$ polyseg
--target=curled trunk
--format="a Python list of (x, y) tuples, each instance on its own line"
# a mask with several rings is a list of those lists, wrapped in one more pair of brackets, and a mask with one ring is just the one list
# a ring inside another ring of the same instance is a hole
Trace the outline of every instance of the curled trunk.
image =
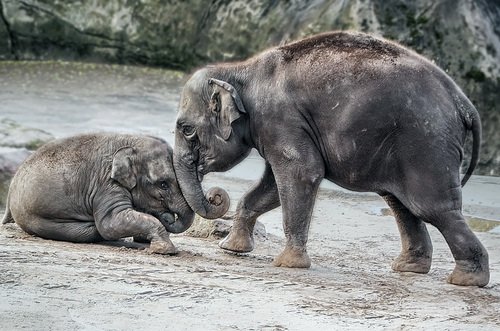
[(176, 148), (173, 159), (176, 175), (180, 188), (185, 199), (193, 211), (203, 217), (209, 219), (214, 219), (223, 216), (227, 211), (229, 207), (229, 197), (226, 191), (220, 188), (216, 187), (209, 189), (205, 195), (198, 177), (196, 165), (191, 154), (180, 151)]
[(165, 227), (168, 232), (173, 233), (181, 233), (187, 230), (192, 224), (194, 219), (195, 213), (187, 206), (187, 208), (183, 211), (175, 213), (175, 217), (172, 213), (166, 213), (161, 215), (160, 220)]

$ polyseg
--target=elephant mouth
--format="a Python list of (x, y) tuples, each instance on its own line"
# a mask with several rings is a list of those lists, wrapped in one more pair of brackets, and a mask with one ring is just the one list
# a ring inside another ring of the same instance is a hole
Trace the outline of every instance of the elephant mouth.
[(198, 181), (201, 183), (203, 179), (206, 174), (211, 172), (214, 164), (214, 158), (207, 156), (206, 157), (200, 158), (196, 168), (196, 173)]

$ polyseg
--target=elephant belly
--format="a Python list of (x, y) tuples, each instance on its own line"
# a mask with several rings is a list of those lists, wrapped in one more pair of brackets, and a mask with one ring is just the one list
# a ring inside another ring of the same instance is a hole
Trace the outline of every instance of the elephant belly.
[(386, 191), (387, 182), (391, 178), (390, 174), (385, 174), (380, 170), (373, 170), (372, 167), (371, 162), (380, 163), (379, 161), (369, 160), (349, 160), (332, 164), (326, 169), (325, 178), (330, 181), (340, 186), (353, 191), (364, 192), (377, 192)]
[(374, 132), (371, 134), (361, 128), (361, 132), (351, 133), (331, 134), (326, 142), (325, 155), (323, 155), (325, 162), (325, 178), (344, 188), (356, 191), (370, 191), (377, 192), (385, 190), (399, 170), (399, 159), (397, 142), (398, 138), (392, 131), (388, 130), (387, 133), (381, 132)]

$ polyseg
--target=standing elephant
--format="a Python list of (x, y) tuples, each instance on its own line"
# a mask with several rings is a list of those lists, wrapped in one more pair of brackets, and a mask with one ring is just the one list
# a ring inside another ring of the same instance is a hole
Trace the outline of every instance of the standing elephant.
[(120, 238), (132, 236), (137, 240), (150, 242), (149, 252), (163, 254), (176, 254), (176, 249), (169, 238), (169, 233), (179, 233), (184, 231), (193, 223), (194, 213), (184, 199), (177, 183), (172, 162), (172, 148), (164, 141), (154, 137), (117, 134), (87, 134), (53, 141), (43, 146), (29, 157), (20, 167), (13, 178), (9, 190), (7, 201), (7, 208), (3, 223), (15, 222), (27, 232), (44, 238), (74, 242), (95, 242), (105, 240), (116, 240)]
[[(434, 225), (444, 236), (457, 263), (448, 280), (452, 284), (485, 286), (489, 280), (488, 253), (466, 224), (461, 211), (462, 199), (461, 187), (465, 184), (478, 162), (481, 128), (478, 112), (456, 84), (440, 69), (419, 55), (396, 44), (359, 33), (336, 32), (322, 34), (266, 51), (243, 62), (208, 66), (195, 72), (183, 88), (175, 133), (174, 166), (181, 191), (194, 212), (206, 218), (218, 218), (227, 211), (224, 191), (217, 189), (204, 196), (200, 181), (204, 174), (215, 171), (226, 171), (244, 159), (254, 147), (266, 161), (264, 175), (244, 196), (238, 204), (231, 232), (219, 244), (221, 248), (237, 252), (249, 252), (255, 247), (252, 232), (257, 217), (281, 204), (286, 244), (284, 251), (273, 260), (275, 266), (308, 268), (311, 262), (306, 250), (310, 220), (319, 184), (325, 178), (350, 190), (376, 192), (385, 199), (394, 212), (402, 240), (402, 252), (392, 265), (395, 271), (427, 273), (431, 267), (432, 244), (424, 222)], [(459, 170), (463, 157), (463, 147), (468, 130), (472, 131), (473, 141), (472, 161), (461, 182)]]

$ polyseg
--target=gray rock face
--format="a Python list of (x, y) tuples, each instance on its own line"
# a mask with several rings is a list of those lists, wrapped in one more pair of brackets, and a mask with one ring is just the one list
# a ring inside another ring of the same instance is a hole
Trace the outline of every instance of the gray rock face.
[(4, 19), (3, 14), (3, 7), (1, 1), (0, 3), (0, 60), (8, 59), (12, 56), (11, 52), (10, 41), (9, 30), (7, 24), (8, 24), (6, 20)]
[(68, 2), (53, 0), (1, 0), (0, 5), (3, 10), (0, 31), (7, 29), (13, 39), (13, 51), (21, 58), (43, 58), (56, 56), (102, 58), (114, 61), (147, 63), (188, 68), (204, 62), (246, 58), (270, 46), (324, 31), (339, 29), (354, 29), (378, 34), (410, 46), (428, 56), (452, 72), (469, 72), (473, 64), (478, 71), (469, 73), (469, 78), (481, 79), (480, 71), (487, 77), (498, 77), (500, 69), (500, 7), (496, 1), (439, 0), (407, 1), (364, 0), (342, 1), (338, 0), (286, 1), (239, 0), (207, 2), (202, 0), (174, 1), (147, 0), (141, 1), (111, 0)]
[(419, 1), (397, 0), (352, 0), (272, 1), (256, 0), (210, 1), (197, 0), (175, 1), (147, 0), (140, 1), (104, 0), (70, 2), (53, 0), (0, 0), (0, 58), (33, 59), (81, 59), (159, 65), (183, 69), (190, 69), (205, 63), (246, 58), (268, 47), (327, 30), (350, 29), (368, 32), (397, 41), (423, 54), (447, 71), (464, 90), (480, 111), (483, 121), (483, 151), (477, 174), (500, 175), (500, 91), (500, 3), (495, 0), (423, 0)]

